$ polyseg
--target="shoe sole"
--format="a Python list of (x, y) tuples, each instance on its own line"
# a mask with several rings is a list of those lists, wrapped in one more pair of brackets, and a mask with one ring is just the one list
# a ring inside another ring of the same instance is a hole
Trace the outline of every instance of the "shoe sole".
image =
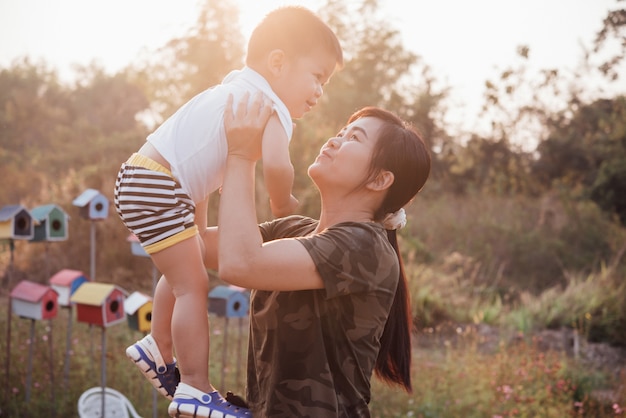
[(167, 390), (162, 385), (159, 379), (155, 370), (143, 359), (141, 354), (135, 344), (134, 344), (126, 349), (126, 354), (129, 359), (134, 363), (144, 376), (159, 393), (167, 398), (167, 399), (172, 400), (173, 396), (169, 395)]
[(190, 403), (179, 403), (175, 400), (173, 400), (168, 407), (168, 413), (171, 418), (210, 418), (214, 417), (223, 418), (237, 418), (245, 416), (251, 418), (252, 414), (239, 415), (221, 411), (217, 409), (213, 409), (208, 406), (201, 406)]

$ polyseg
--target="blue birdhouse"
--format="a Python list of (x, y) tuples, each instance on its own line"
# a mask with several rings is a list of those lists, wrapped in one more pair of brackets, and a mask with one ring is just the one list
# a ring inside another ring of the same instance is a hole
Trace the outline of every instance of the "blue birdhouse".
[(109, 207), (109, 201), (106, 196), (94, 189), (87, 189), (79, 196), (73, 200), (73, 205), (79, 207), (81, 217), (91, 220), (103, 220), (108, 217)]
[(48, 205), (39, 206), (32, 209), (31, 213), (37, 224), (34, 227), (34, 235), (31, 241), (39, 242), (44, 241), (60, 241), (67, 240), (68, 236), (68, 224), (69, 216), (59, 206), (52, 204), (46, 204)]
[(34, 221), (32, 215), (26, 208), (21, 205), (9, 205), (0, 209), (0, 239), (16, 239), (29, 240), (33, 238), (34, 234)]
[(131, 253), (136, 256), (146, 257), (150, 257), (150, 256), (145, 250), (141, 244), (138, 238), (134, 234), (130, 234), (127, 239), (131, 246)]
[(62, 269), (51, 277), (49, 280), (51, 286), (59, 295), (59, 305), (66, 307), (70, 306), (70, 298), (83, 283), (91, 281), (82, 271), (67, 269)]
[(209, 298), (208, 311), (221, 317), (236, 318), (246, 317), (248, 315), (249, 307), (249, 292), (245, 289), (233, 286), (220, 286), (215, 287), (210, 291), (208, 296)]

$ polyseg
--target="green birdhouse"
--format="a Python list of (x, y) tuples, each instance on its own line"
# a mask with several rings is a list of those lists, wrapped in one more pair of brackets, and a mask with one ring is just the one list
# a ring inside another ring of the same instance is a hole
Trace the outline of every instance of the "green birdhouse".
[(63, 241), (68, 239), (68, 223), (69, 217), (65, 211), (57, 205), (51, 204), (47, 204), (32, 209), (31, 214), (36, 221), (36, 224), (34, 228), (34, 235), (32, 241), (36, 242), (55, 241)]

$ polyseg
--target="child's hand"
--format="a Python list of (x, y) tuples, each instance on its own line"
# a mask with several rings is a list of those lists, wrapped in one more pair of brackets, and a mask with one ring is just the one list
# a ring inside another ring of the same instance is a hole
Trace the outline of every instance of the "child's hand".
[(233, 112), (233, 96), (230, 94), (227, 101), (224, 114), (224, 125), (228, 143), (228, 151), (229, 155), (237, 155), (243, 158), (255, 161), (261, 158), (261, 141), (263, 132), (272, 112), (272, 106), (266, 102), (264, 95), (260, 92), (254, 95), (254, 99), (248, 107), (249, 97), (248, 93), (237, 103), (236, 110)]
[(280, 207), (275, 206), (272, 200), (270, 198), (270, 206), (272, 213), (274, 217), (279, 218), (287, 216), (294, 214), (300, 202), (292, 195), (290, 195), (290, 198), (287, 204)]

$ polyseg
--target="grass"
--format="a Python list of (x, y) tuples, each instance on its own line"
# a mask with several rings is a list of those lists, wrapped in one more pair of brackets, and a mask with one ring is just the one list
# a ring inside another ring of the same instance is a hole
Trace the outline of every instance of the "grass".
[[(57, 317), (50, 321), (35, 321), (35, 339), (30, 340), (32, 320), (11, 316), (10, 339), (0, 339), (1, 360), (0, 383), (0, 417), (27, 417), (32, 418), (77, 417), (77, 402), (81, 394), (88, 389), (102, 384), (102, 328), (82, 323), (73, 322), (69, 363), (69, 374), (65, 376), (65, 368), (68, 309), (61, 309)], [(106, 385), (122, 392), (131, 402), (140, 415), (146, 417), (153, 416), (154, 401), (152, 388), (129, 362), (124, 353), (126, 346), (143, 336), (140, 332), (132, 330), (123, 322), (104, 329), (106, 347), (105, 360)], [(224, 338), (226, 319), (212, 317), (212, 345), (210, 373), (214, 386), (244, 394), (245, 356), (247, 344), (247, 321), (230, 318), (228, 338)], [(159, 394), (156, 407), (159, 417), (164, 416), (169, 402)], [(7, 335), (8, 314), (0, 320), (0, 335)], [(7, 301), (4, 297), (0, 306), (3, 312), (7, 312)], [(29, 358), (32, 358), (32, 372), (28, 369)], [(31, 346), (33, 355), (29, 355)], [(27, 392), (31, 393), (27, 400)]]
[[(626, 394), (626, 374), (612, 377), (608, 371), (594, 371), (586, 368), (564, 353), (556, 351), (544, 351), (536, 339), (519, 338), (510, 343), (499, 342), (493, 352), (484, 350), (484, 336), (473, 327), (469, 327), (452, 335), (435, 337), (423, 335), (416, 338), (439, 339), (435, 345), (424, 348), (419, 343), (415, 353), (413, 371), (414, 394), (406, 394), (396, 388), (392, 388), (377, 380), (373, 384), (372, 417), (412, 417), (429, 418), (464, 417), (468, 418), (529, 417), (561, 418), (570, 416), (593, 417), (606, 417), (625, 416)], [(621, 392), (611, 392), (612, 398), (600, 400), (594, 397), (594, 389), (610, 387), (621, 387)]]
[[(489, 417), (607, 417), (626, 416), (626, 374), (616, 375), (607, 370), (591, 370), (564, 352), (545, 350), (538, 339), (517, 334), (510, 338), (484, 332), (482, 326), (458, 326), (450, 329), (427, 329), (416, 336), (413, 375), (414, 392), (410, 395), (373, 378), (371, 411), (373, 417)], [(63, 378), (67, 318), (68, 310), (64, 308), (53, 321), (36, 321), (30, 401), (26, 402), (26, 395), (31, 320), (11, 317), (10, 371), (7, 380), (5, 372), (7, 345), (4, 338), (0, 347), (2, 351), (2, 417), (71, 417), (77, 415), (76, 403), (81, 393), (91, 387), (101, 385), (101, 345), (102, 329), (81, 323), (73, 323), (69, 374), (67, 383)], [(123, 353), (126, 346), (143, 335), (122, 323), (105, 329), (106, 353), (106, 385), (124, 393), (143, 417), (153, 416), (152, 388), (128, 362)], [(229, 335), (224, 348), (225, 319), (212, 317), (212, 332), (211, 377), (216, 386), (244, 394), (244, 384), (247, 320), (229, 319)], [(158, 396), (158, 416), (163, 416), (169, 402)], [(0, 332), (7, 334), (7, 316), (0, 323)], [(600, 397), (593, 394), (603, 392), (611, 396)]]

